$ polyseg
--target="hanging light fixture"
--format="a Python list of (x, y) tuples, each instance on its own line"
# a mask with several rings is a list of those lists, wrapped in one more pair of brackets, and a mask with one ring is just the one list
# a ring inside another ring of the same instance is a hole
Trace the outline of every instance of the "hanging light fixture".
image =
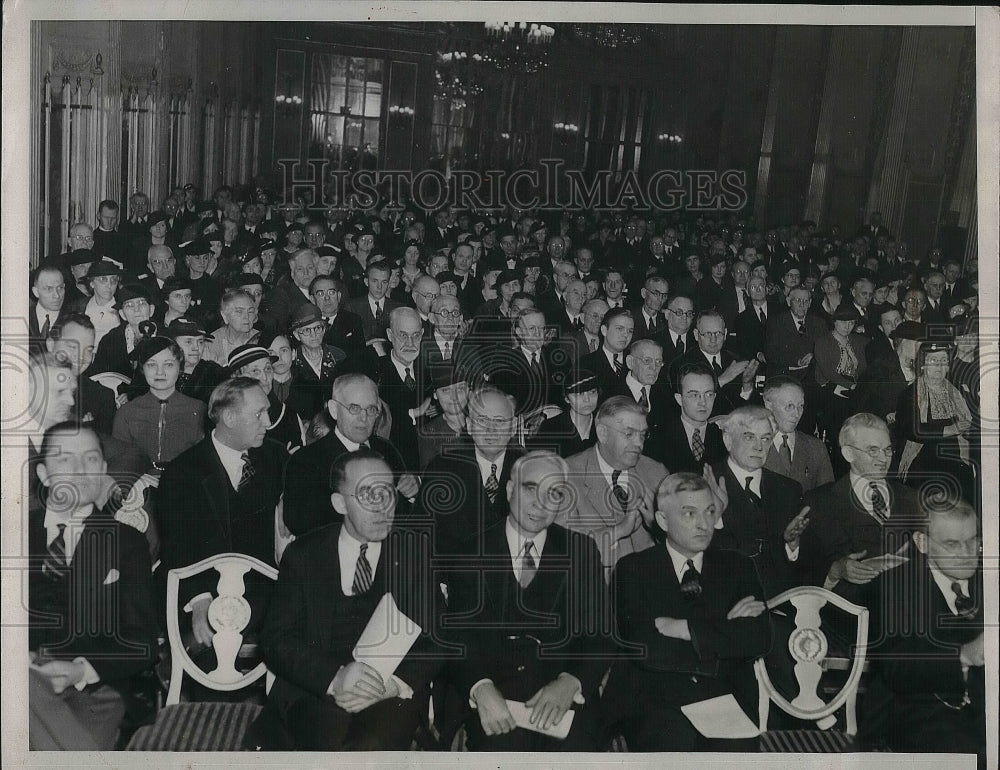
[(486, 62), (493, 65), (496, 69), (522, 73), (533, 73), (548, 66), (549, 46), (555, 34), (555, 30), (552, 26), (533, 22), (491, 21), (485, 23), (486, 36), (483, 57)]

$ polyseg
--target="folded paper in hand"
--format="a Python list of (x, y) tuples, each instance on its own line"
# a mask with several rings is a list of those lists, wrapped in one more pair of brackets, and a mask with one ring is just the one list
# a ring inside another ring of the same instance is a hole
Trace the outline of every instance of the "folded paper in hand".
[(384, 681), (388, 681), (421, 633), (422, 628), (400, 611), (391, 593), (386, 593), (379, 602), (353, 650), (353, 656), (356, 661), (367, 664), (378, 672)]
[(696, 729), (706, 738), (719, 739), (743, 739), (755, 737), (761, 734), (759, 729), (746, 715), (732, 694), (727, 694), (680, 707), (682, 711)]
[(517, 727), (533, 731), (559, 739), (566, 739), (576, 713), (571, 709), (565, 712), (559, 722), (546, 729), (541, 728), (538, 724), (531, 724), (530, 720), (532, 709), (528, 708), (523, 702), (510, 700), (505, 701)]
[(900, 556), (896, 554), (885, 554), (862, 560), (861, 564), (873, 567), (883, 572), (903, 564), (910, 560), (906, 557)]

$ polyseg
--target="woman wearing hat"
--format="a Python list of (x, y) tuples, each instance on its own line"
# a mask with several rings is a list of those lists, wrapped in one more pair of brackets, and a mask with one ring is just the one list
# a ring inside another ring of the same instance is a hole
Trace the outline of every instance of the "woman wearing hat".
[(281, 249), (286, 256), (290, 256), (302, 248), (303, 238), (303, 225), (298, 222), (293, 222), (288, 226), (283, 235)]
[(342, 349), (323, 342), (327, 327), (318, 307), (311, 303), (304, 303), (294, 310), (289, 320), (289, 327), (295, 352), (292, 364), (292, 384), (287, 402), (303, 422), (308, 422), (327, 402), (334, 379), (341, 373), (340, 368), (347, 355)]
[(91, 264), (86, 277), (91, 291), (91, 297), (80, 300), (78, 304), (69, 306), (70, 310), (81, 312), (89, 317), (95, 327), (95, 351), (104, 335), (121, 325), (121, 319), (115, 301), (115, 295), (123, 272), (113, 261), (102, 259)]
[(161, 290), (161, 295), (164, 301), (163, 305), (155, 308), (152, 318), (160, 328), (164, 328), (174, 321), (186, 315), (191, 307), (192, 293), (190, 282), (185, 278), (178, 276), (171, 276), (165, 280)]
[(405, 291), (408, 296), (413, 289), (413, 282), (424, 273), (426, 258), (426, 249), (417, 241), (411, 240), (404, 243), (401, 265), (401, 278), (405, 287)]
[(140, 379), (148, 386), (148, 392), (133, 399), (119, 408), (114, 420), (113, 435), (117, 439), (135, 444), (153, 460), (155, 471), (162, 471), (171, 460), (202, 439), (204, 432), (206, 404), (177, 392), (176, 384), (184, 363), (184, 355), (175, 341), (169, 337), (155, 336), (142, 340), (136, 347), (134, 356), (137, 366), (136, 385)]
[(833, 328), (815, 341), (814, 353), (814, 376), (823, 393), (817, 417), (820, 426), (826, 429), (828, 439), (835, 440), (843, 422), (854, 410), (856, 388), (867, 367), (864, 349), (868, 342), (867, 338), (853, 331), (861, 317), (850, 303), (842, 303), (832, 315)]
[(940, 491), (942, 487), (959, 492), (967, 501), (975, 502), (977, 498), (975, 480), (972, 464), (972, 413), (962, 392), (947, 380), (954, 346), (948, 341), (923, 341), (918, 349), (915, 364), (916, 380), (900, 394), (896, 411), (896, 425), (895, 460), (900, 481), (918, 489), (926, 485)]
[(115, 300), (119, 315), (124, 322), (103, 336), (101, 342), (97, 347), (93, 361), (87, 371), (87, 375), (115, 372), (127, 378), (132, 378), (135, 371), (134, 361), (130, 357), (139, 341), (145, 336), (140, 326), (150, 319), (152, 308), (148, 289), (144, 285), (136, 283), (119, 286), (115, 296)]
[(819, 304), (814, 297), (813, 306), (818, 314), (832, 329), (833, 323), (833, 313), (840, 307), (843, 298), (840, 279), (836, 274), (830, 273), (824, 275), (820, 284), (821, 298)]
[(567, 458), (593, 446), (597, 440), (596, 427), (594, 416), (598, 402), (598, 385), (596, 376), (591, 371), (581, 370), (564, 385), (564, 400), (568, 408), (558, 415), (544, 421), (535, 435), (529, 441), (532, 449), (551, 449), (562, 457)]
[(226, 370), (218, 364), (203, 357), (205, 343), (213, 339), (205, 330), (203, 324), (191, 317), (181, 317), (171, 322), (164, 333), (175, 340), (183, 355), (183, 365), (177, 381), (177, 390), (187, 396), (208, 403), (212, 390), (226, 378)]
[(269, 404), (268, 415), (271, 424), (267, 431), (267, 437), (277, 441), (290, 452), (303, 445), (303, 424), (295, 413), (285, 404), (281, 402), (273, 392), (273, 363), (279, 358), (262, 345), (252, 344), (242, 346), (232, 351), (229, 358), (228, 375), (232, 377), (249, 377), (258, 381), (267, 395)]

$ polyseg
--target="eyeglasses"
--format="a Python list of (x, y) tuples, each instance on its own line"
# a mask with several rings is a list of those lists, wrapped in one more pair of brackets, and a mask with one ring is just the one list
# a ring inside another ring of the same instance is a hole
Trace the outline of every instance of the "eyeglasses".
[(638, 438), (641, 442), (645, 442), (650, 432), (649, 430), (642, 430), (640, 431), (632, 428), (622, 429), (612, 425), (607, 425), (607, 427), (616, 432), (621, 434), (627, 441), (632, 441)]
[(315, 290), (313, 294), (317, 298), (326, 298), (335, 296), (341, 293), (334, 289), (329, 289), (325, 290)]
[(693, 310), (687, 311), (678, 310), (674, 309), (669, 309), (670, 313), (676, 316), (686, 318), (692, 318), (695, 316), (695, 312)]
[(634, 356), (634, 358), (645, 366), (650, 366), (658, 368), (662, 367), (664, 363), (663, 359), (655, 359), (651, 357), (642, 357)]
[(473, 423), (484, 430), (490, 430), (499, 431), (509, 427), (512, 422), (512, 418), (498, 417), (491, 418), (483, 415), (470, 416)]
[(720, 331), (699, 331), (699, 336), (703, 337), (714, 338), (726, 337), (726, 330)]
[(359, 416), (364, 412), (368, 417), (373, 418), (377, 417), (381, 410), (380, 405), (372, 405), (365, 407), (355, 403), (349, 404), (332, 399), (336, 403), (342, 406), (353, 416)]
[(649, 294), (657, 298), (662, 298), (667, 296), (668, 292), (661, 291), (656, 289), (646, 288), (645, 291)]
[(844, 445), (864, 453), (874, 460), (878, 459), (881, 454), (886, 458), (891, 458), (894, 453), (894, 449), (891, 447), (880, 448), (875, 446), (864, 448), (854, 445)]
[(296, 331), (305, 336), (317, 336), (322, 334), (325, 332), (326, 328), (324, 324), (319, 324), (300, 328)]
[(427, 292), (417, 291), (415, 292), (424, 298), (424, 299), (432, 301), (438, 298), (441, 294), (434, 292)]
[(367, 486), (363, 486), (358, 488), (357, 492), (346, 495), (355, 499), (364, 506), (379, 506), (384, 505), (395, 498), (397, 493), (396, 489), (391, 485), (387, 483), (380, 483)]
[(423, 330), (420, 330), (411, 334), (400, 331), (393, 331), (392, 334), (403, 341), (409, 342), (413, 344), (419, 343), (423, 335)]
[(434, 314), (446, 319), (460, 319), (462, 316), (462, 311), (457, 309), (453, 310), (442, 310), (434, 311)]

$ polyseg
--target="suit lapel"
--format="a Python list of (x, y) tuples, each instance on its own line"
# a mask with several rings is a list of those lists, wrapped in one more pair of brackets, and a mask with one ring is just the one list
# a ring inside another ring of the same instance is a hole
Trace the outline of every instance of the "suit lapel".
[[(582, 484), (586, 491), (586, 499), (601, 501), (605, 500), (610, 490), (598, 463), (596, 446), (589, 450)], [(613, 517), (605, 510), (603, 505), (595, 505), (593, 506), (604, 523), (611, 525), (615, 523)]]
[(205, 439), (205, 465), (207, 472), (202, 478), (202, 486), (216, 519), (218, 525), (226, 540), (231, 538), (229, 508), (229, 477), (210, 439)]

